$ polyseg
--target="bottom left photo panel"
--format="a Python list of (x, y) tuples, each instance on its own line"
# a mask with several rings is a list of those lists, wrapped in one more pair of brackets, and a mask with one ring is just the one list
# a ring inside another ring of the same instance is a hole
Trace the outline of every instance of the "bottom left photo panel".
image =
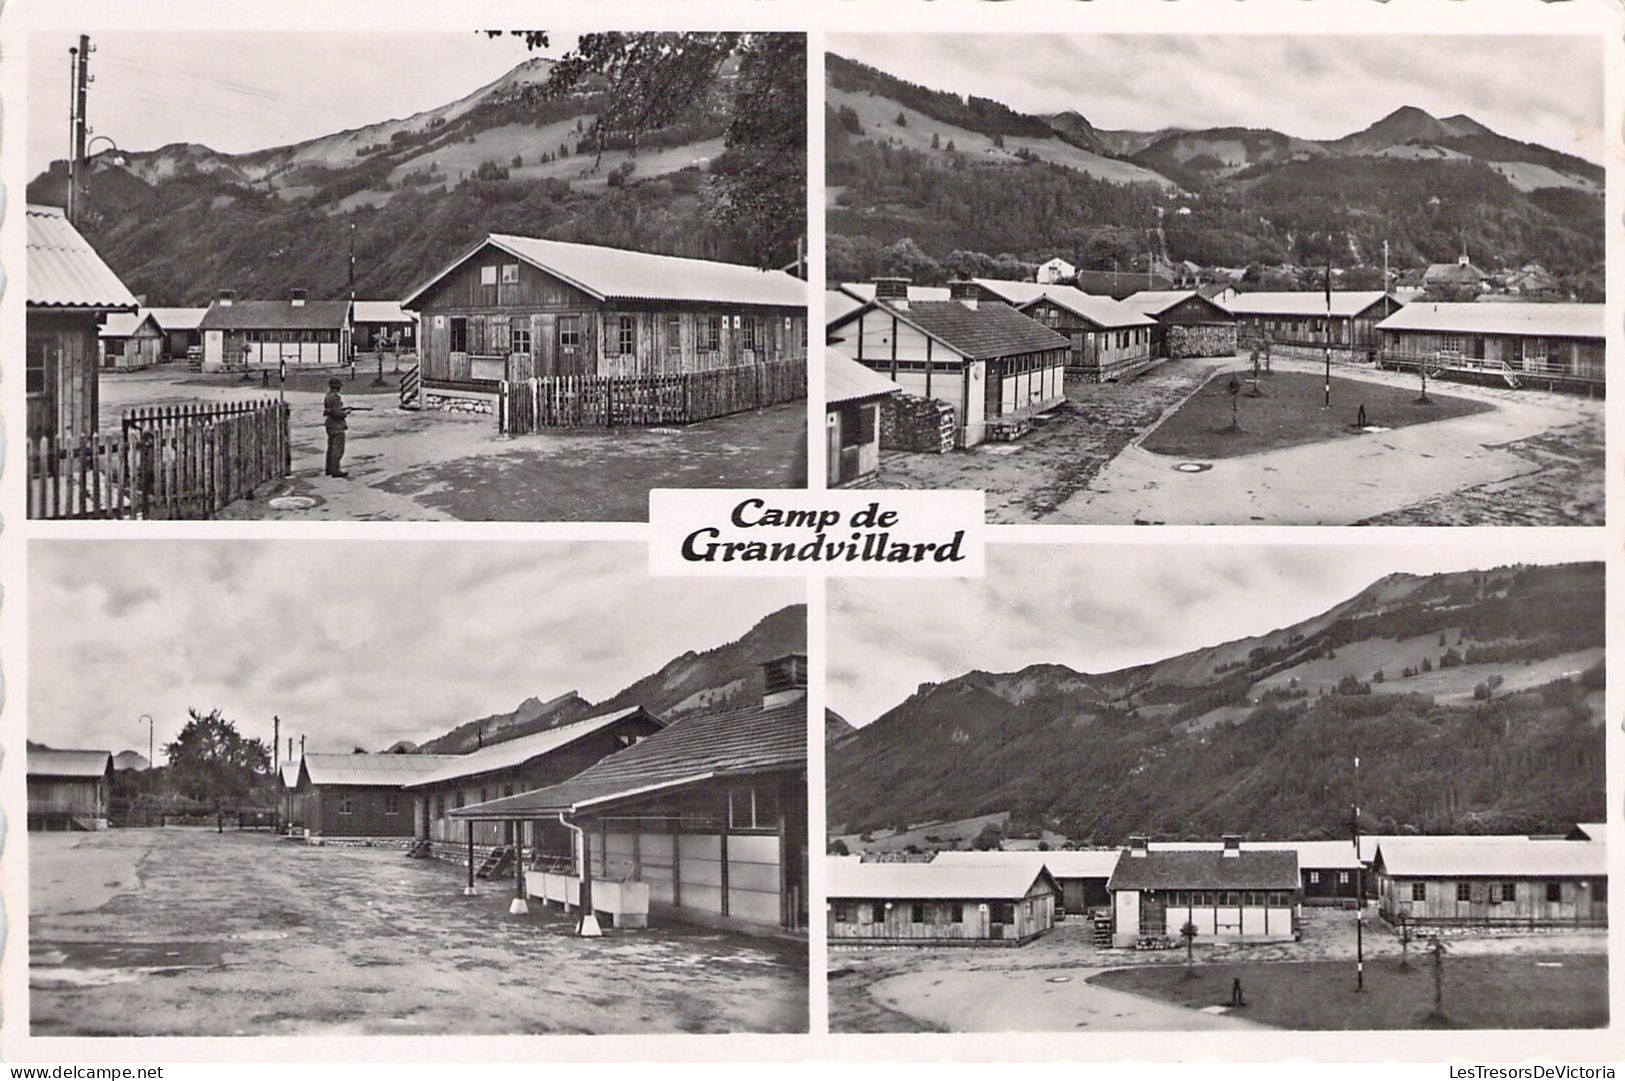
[(13, 809), (8, 856), (27, 867), (28, 1031), (35, 1036), (167, 1036), (770, 1033), (808, 1031), (808, 674), (805, 581), (757, 579), (747, 591), (719, 579), (650, 577), (643, 543), (375, 541), (34, 540), (28, 546), (26, 832)]

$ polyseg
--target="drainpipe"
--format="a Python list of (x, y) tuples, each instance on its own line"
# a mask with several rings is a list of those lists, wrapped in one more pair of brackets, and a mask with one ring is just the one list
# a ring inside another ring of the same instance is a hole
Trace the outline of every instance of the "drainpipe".
[(582, 915), (577, 927), (577, 934), (582, 937), (601, 937), (602, 933), (594, 912), (592, 903), (591, 858), (588, 835), (582, 828), (569, 821), (565, 812), (560, 812), (558, 816), (560, 823), (575, 834), (580, 847), (582, 872), (580, 880), (580, 889), (579, 900)]

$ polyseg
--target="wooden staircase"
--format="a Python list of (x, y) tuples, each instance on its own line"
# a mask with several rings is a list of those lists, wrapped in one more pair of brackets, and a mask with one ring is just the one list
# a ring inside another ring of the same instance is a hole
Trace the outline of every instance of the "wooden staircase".
[(1521, 384), (1514, 371), (1504, 360), (1500, 364), (1500, 374), (1510, 388), (1515, 389), (1519, 389)]
[(423, 838), (414, 840), (406, 849), (404, 854), (407, 858), (418, 859), (429, 858), (432, 854), (432, 846), (430, 840)]
[(511, 872), (514, 861), (514, 850), (508, 846), (498, 846), (489, 851), (475, 873), (476, 878), (485, 879), (504, 878)]
[(399, 407), (403, 410), (421, 410), (421, 373), (420, 366), (415, 366), (402, 373), (399, 388)]
[(1092, 916), (1092, 944), (1097, 948), (1108, 948), (1112, 946), (1113, 924), (1111, 912), (1095, 912)]

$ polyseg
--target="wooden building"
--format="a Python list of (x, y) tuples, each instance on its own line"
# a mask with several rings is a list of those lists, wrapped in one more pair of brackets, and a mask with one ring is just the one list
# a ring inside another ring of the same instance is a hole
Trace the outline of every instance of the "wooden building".
[(406, 838), (414, 836), (412, 798), (402, 787), (457, 760), (458, 756), (404, 754), (306, 753), (300, 761), (293, 799), (298, 827), (313, 836), (328, 838)]
[(27, 827), (31, 830), (98, 830), (107, 828), (113, 764), (111, 752), (101, 750), (63, 750), (29, 747), (26, 752)]
[(400, 302), (420, 315), (421, 372), (425, 391), (453, 395), (493, 396), (500, 381), (553, 376), (649, 376), (693, 372), (799, 359), (807, 356), (807, 285), (782, 271), (527, 237), (491, 234), (455, 258)]
[(164, 360), (165, 334), (149, 309), (142, 309), (134, 313), (117, 313), (108, 315), (99, 330), (103, 367), (114, 369), (139, 370), (159, 364)]
[(1478, 302), (1444, 303), (1416, 301), (1388, 317), (1377, 328), (1381, 336), (1381, 364), (1385, 367), (1414, 369), (1419, 363), (1455, 376), (1481, 372), (1519, 386), (1525, 382), (1568, 388), (1601, 388), (1606, 382), (1604, 304), (1517, 302), (1495, 303)]
[(829, 488), (861, 486), (872, 481), (879, 472), (882, 406), (886, 399), (901, 392), (901, 388), (878, 373), (859, 364), (837, 350), (826, 347), (825, 396), (828, 465), (827, 480)]
[(498, 820), (469, 824), (452, 817), (457, 809), (550, 786), (575, 776), (604, 757), (627, 748), (662, 728), (665, 722), (641, 707), (630, 707), (490, 744), (473, 752), (452, 758), (439, 768), (413, 779), (407, 786), (417, 837), (430, 841), (432, 855), (459, 861), (469, 837), (482, 850), (514, 844), (510, 825)]
[(358, 300), (354, 301), (352, 339), (355, 352), (412, 353), (417, 349), (417, 319), (414, 314), (403, 309), (400, 302), (391, 300)]
[(978, 863), (867, 863), (845, 859), (827, 860), (827, 933), (829, 943), (875, 944), (1020, 946), (1052, 930), (1062, 901), (1062, 890), (1041, 862), (989, 860)]
[(1152, 352), (1157, 358), (1176, 359), (1192, 357), (1232, 356), (1237, 350), (1237, 317), (1219, 302), (1197, 290), (1140, 291), (1124, 299), (1123, 304), (1153, 319), (1156, 324), (1152, 332)]
[(347, 300), (309, 300), (304, 289), (294, 289), (287, 300), (239, 300), (230, 289), (222, 290), (199, 323), (203, 344), (203, 371), (220, 371), (230, 368), (335, 367), (349, 362), (351, 354), (351, 303)]
[(1078, 915), (1109, 906), (1110, 900), (1107, 885), (1121, 853), (1119, 849), (1094, 849), (1090, 850), (1014, 851), (947, 851), (938, 853), (931, 862), (945, 866), (983, 866), (1000, 862), (1014, 863), (1047, 870), (1060, 891), (1056, 913), (1057, 919), (1067, 915)]
[(1157, 359), (1153, 351), (1154, 319), (1111, 297), (1088, 294), (1074, 287), (992, 279), (976, 279), (970, 282), (949, 284), (957, 297), (970, 293), (1009, 304), (1070, 340), (1070, 348), (1066, 365), (1066, 373), (1089, 383), (1119, 382), (1130, 379), (1148, 369)]
[(1428, 926), (1607, 926), (1607, 858), (1605, 841), (1518, 839), (1500, 842), (1447, 843), (1401, 838), (1385, 840), (1378, 846), (1371, 865), (1377, 882), (1380, 915), (1388, 922)]
[[(562, 784), (450, 812), (470, 830), (484, 823), (501, 823), (525, 844), (527, 871), (520, 886), (529, 899), (559, 904), (600, 921), (607, 916), (617, 926), (639, 926), (651, 916), (749, 932), (805, 934), (808, 906), (806, 657), (793, 653), (764, 663), (764, 697), (746, 708), (678, 717), (667, 728), (603, 759)], [(553, 828), (562, 823), (567, 831), (561, 839)]]
[(1239, 837), (1226, 837), (1220, 850), (1151, 850), (1144, 838), (1134, 838), (1118, 862), (1108, 885), (1113, 905), (1113, 945), (1131, 948), (1143, 940), (1178, 940), (1187, 921), (1197, 929), (1197, 942), (1232, 941), (1270, 942), (1295, 940), (1298, 930), (1300, 880), (1295, 851), (1243, 851)]
[[(1352, 840), (1263, 841), (1241, 840), (1242, 851), (1291, 851), (1297, 855), (1300, 879), (1300, 899), (1304, 905), (1317, 906), (1352, 904), (1359, 895), (1362, 872), (1365, 868)], [(1152, 851), (1223, 851), (1224, 842), (1153, 841), (1148, 844)], [(1369, 879), (1365, 883), (1367, 898), (1373, 895), (1374, 881)]]
[(26, 206), (25, 359), (26, 432), (29, 437), (76, 438), (90, 435), (98, 429), (99, 322), (108, 314), (136, 312), (138, 306), (132, 294), (58, 208), (30, 204)]
[(161, 361), (186, 360), (195, 349), (201, 359), (202, 338), (201, 321), (208, 311), (208, 307), (161, 307), (146, 309), (156, 321), (165, 336)]
[(1068, 340), (1006, 304), (971, 296), (949, 301), (911, 301), (905, 279), (880, 279), (877, 299), (839, 318), (827, 328), (831, 347), (889, 379), (907, 393), (944, 402), (955, 409), (955, 440), (959, 447), (972, 447), (991, 437), (1012, 438), (1023, 431), (1031, 416), (1063, 402)]
[(1348, 359), (1374, 360), (1382, 340), (1376, 326), (1403, 306), (1399, 299), (1382, 291), (1331, 291), (1329, 300), (1324, 290), (1238, 293), (1227, 306), (1236, 315), (1240, 348), (1247, 349), (1250, 342), (1266, 339), (1285, 353), (1300, 352), (1318, 356), (1328, 348), (1335, 354)]

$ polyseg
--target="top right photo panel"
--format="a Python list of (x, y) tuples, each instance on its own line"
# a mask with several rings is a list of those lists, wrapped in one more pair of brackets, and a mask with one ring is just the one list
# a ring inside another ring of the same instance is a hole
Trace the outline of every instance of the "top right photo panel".
[(1002, 524), (1592, 526), (1604, 524), (1605, 266), (1604, 42), (1597, 36), (1070, 35), (830, 34), (826, 66), (826, 477), (831, 487), (985, 490), (989, 522)]

